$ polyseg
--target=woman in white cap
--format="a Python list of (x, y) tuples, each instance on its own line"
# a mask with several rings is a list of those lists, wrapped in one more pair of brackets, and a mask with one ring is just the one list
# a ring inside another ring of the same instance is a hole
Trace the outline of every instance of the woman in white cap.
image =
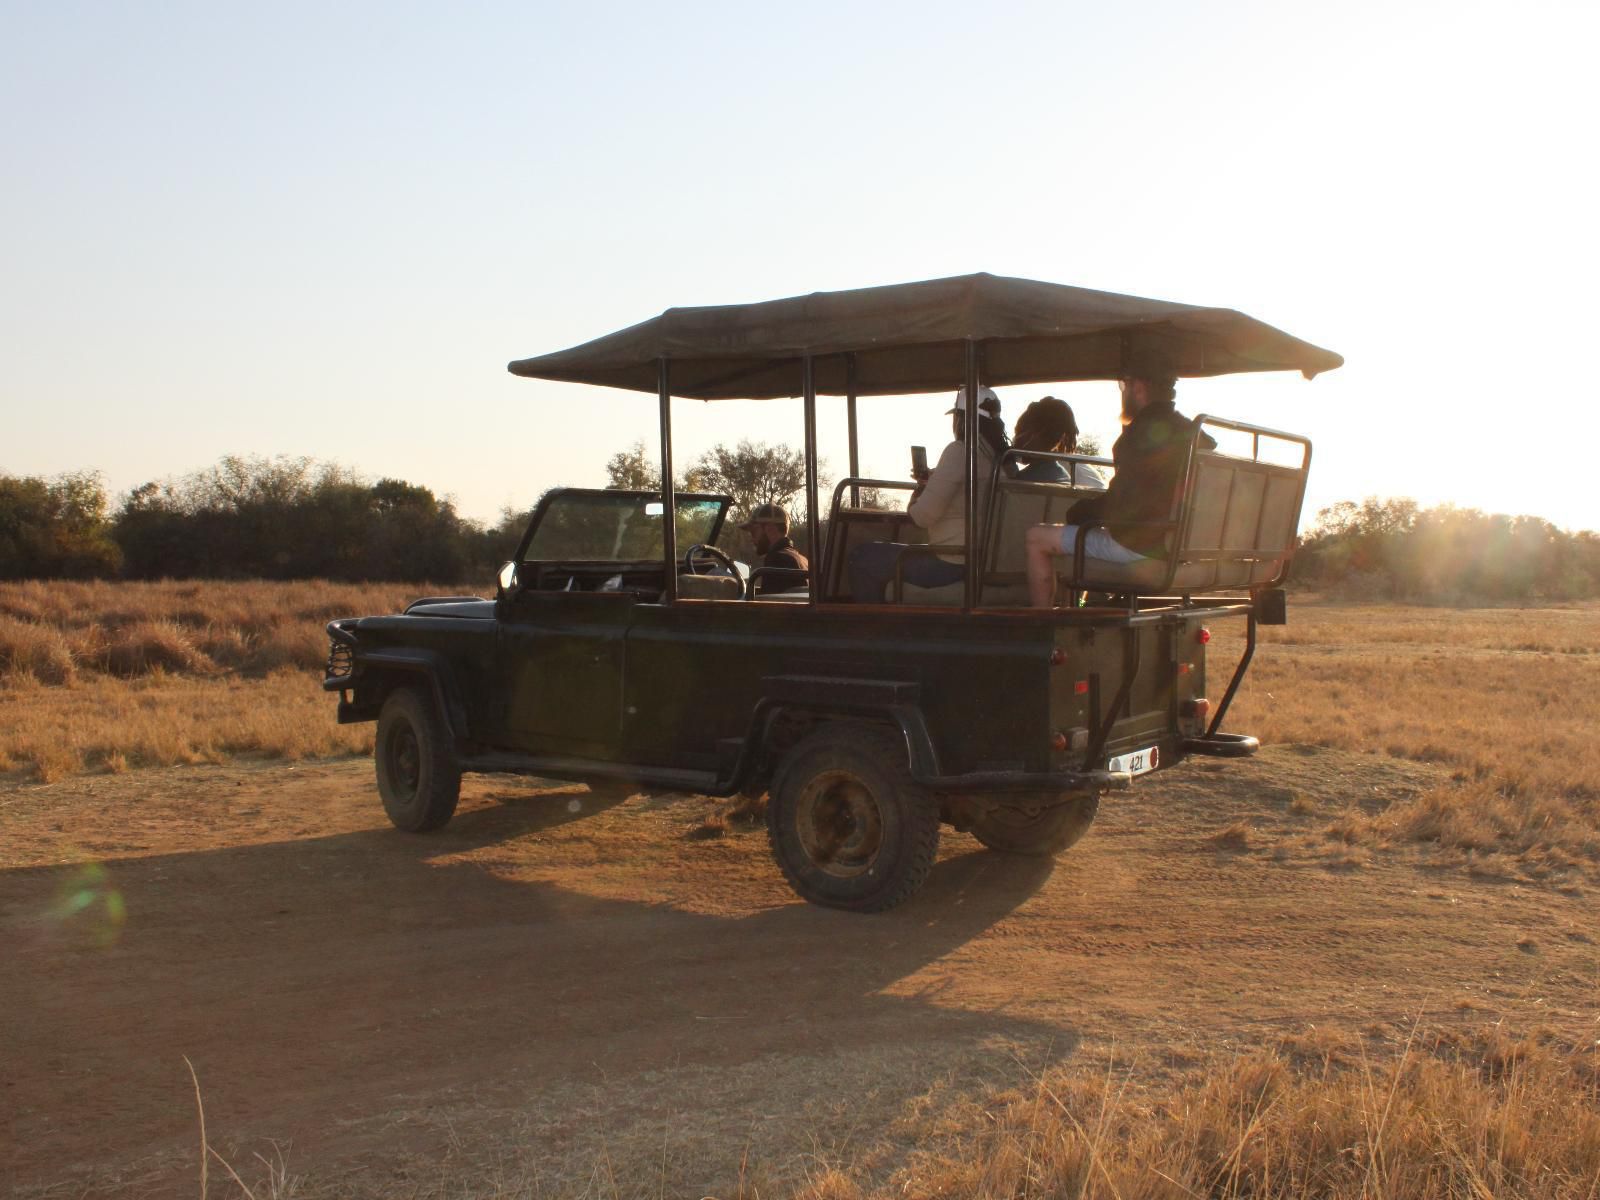
[[(958, 391), (952, 414), (954, 439), (947, 444), (926, 480), (920, 481), (907, 508), (908, 516), (928, 533), (928, 546), (961, 548), (965, 542), (964, 500), (967, 462), (964, 442), (966, 419), (966, 389)], [(857, 546), (848, 559), (852, 599), (862, 603), (883, 603), (886, 588), (908, 546), (904, 544), (876, 541)], [(978, 459), (981, 481), (987, 479), (994, 460), (1008, 447), (998, 396), (988, 387), (978, 388), (979, 432)], [(963, 580), (966, 562), (962, 557), (919, 553), (906, 556), (900, 573), (905, 582), (922, 587), (938, 587)], [(984, 494), (979, 490), (981, 525)]]

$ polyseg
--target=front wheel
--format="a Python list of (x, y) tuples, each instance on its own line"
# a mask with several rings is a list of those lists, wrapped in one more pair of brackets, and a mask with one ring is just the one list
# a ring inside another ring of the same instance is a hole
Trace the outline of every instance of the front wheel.
[(1098, 809), (1098, 795), (1094, 792), (1084, 792), (1045, 806), (1003, 805), (990, 808), (974, 819), (970, 831), (986, 847), (1003, 852), (1039, 856), (1052, 856), (1069, 848), (1082, 838), (1093, 822)]
[(444, 826), (453, 816), (459, 797), (461, 773), (450, 744), (449, 735), (430, 698), (418, 690), (403, 688), (391, 693), (382, 707), (377, 728), (375, 754), (377, 785), (387, 815), (395, 827), (406, 832), (427, 832)]
[(810, 903), (864, 912), (887, 910), (909, 898), (925, 881), (937, 851), (939, 828), (938, 804), (910, 777), (904, 740), (886, 729), (837, 723), (822, 726), (800, 742), (782, 761), (772, 781), (766, 815), (773, 854), (793, 890)]

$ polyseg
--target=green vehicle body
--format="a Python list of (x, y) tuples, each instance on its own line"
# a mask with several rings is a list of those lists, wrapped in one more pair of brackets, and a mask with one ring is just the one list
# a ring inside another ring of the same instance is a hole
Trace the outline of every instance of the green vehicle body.
[[(1165, 770), (1193, 753), (1233, 756), (1252, 752), (1254, 739), (1206, 732), (1206, 643), (1211, 625), (1232, 617), (1256, 625), (1257, 604), (1215, 602), (1033, 612), (778, 603), (760, 600), (659, 602), (659, 564), (635, 562), (543, 562), (524, 559), (494, 598), (448, 597), (417, 600), (402, 613), (331, 621), (331, 654), (324, 688), (339, 693), (339, 722), (376, 721), (399, 691), (422, 695), (435, 711), (458, 771), (518, 773), (629, 789), (668, 788), (718, 796), (764, 793), (788, 755), (824, 724), (881, 729), (944, 824), (966, 830), (995, 812), (1034, 812), (1066, 804), (1094, 807), (1102, 791), (1129, 786), (1132, 772), (1112, 768), (1140, 752), (1139, 772)], [(587, 492), (565, 488), (550, 494), (534, 515), (524, 548), (552, 509)], [(609, 592), (585, 588), (624, 571), (637, 586)], [(680, 501), (727, 503), (723, 497), (678, 497)]]

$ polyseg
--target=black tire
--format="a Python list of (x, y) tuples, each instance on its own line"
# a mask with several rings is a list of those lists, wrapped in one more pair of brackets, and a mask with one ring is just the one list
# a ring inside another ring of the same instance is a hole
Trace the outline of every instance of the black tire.
[(938, 804), (910, 778), (904, 740), (898, 733), (877, 727), (832, 723), (813, 731), (784, 757), (774, 777), (765, 813), (773, 855), (795, 893), (818, 905), (863, 912), (883, 911), (906, 901), (924, 883), (936, 855), (939, 835)]
[(1025, 804), (1006, 805), (986, 810), (973, 821), (970, 831), (985, 847), (1003, 852), (1036, 856), (1053, 856), (1075, 845), (1090, 828), (1098, 810), (1098, 793), (1086, 792), (1047, 806), (1031, 807)]
[(459, 798), (461, 774), (448, 733), (430, 697), (418, 690), (407, 688), (394, 690), (385, 701), (379, 717), (374, 754), (378, 789), (387, 815), (395, 827), (406, 832), (424, 832), (441, 828), (451, 819)]

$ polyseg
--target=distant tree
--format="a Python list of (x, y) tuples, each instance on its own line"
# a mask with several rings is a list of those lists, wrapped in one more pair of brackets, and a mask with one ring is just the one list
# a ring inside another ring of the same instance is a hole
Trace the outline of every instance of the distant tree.
[(609, 488), (628, 490), (659, 490), (661, 486), (661, 476), (659, 470), (652, 464), (642, 441), (636, 441), (631, 447), (613, 454), (606, 464)]
[(1080, 434), (1077, 440), (1075, 453), (1092, 456), (1102, 456), (1102, 442), (1098, 436), (1091, 434)]
[(53, 478), (0, 476), (0, 578), (90, 578), (116, 575), (122, 557), (112, 537), (107, 515), (107, 498), (99, 476), (91, 472), (65, 473)]
[(718, 443), (697, 459), (691, 471), (700, 489), (728, 494), (732, 499), (732, 516), (742, 522), (755, 507), (766, 504), (779, 504), (792, 511), (806, 481), (804, 452), (781, 444), (754, 443), (746, 439), (733, 448)]

